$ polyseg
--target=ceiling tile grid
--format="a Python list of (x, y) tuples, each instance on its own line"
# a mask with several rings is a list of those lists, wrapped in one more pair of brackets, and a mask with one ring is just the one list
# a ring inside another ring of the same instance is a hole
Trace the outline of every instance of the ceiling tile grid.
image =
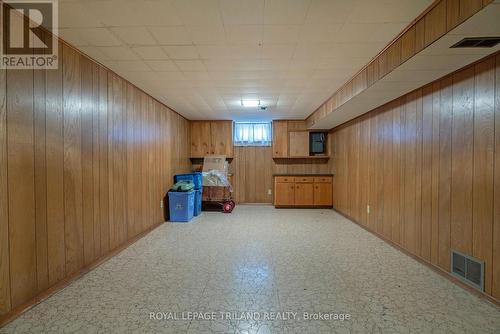
[[(154, 0), (60, 0), (59, 8), (61, 37), (89, 56), (100, 62), (189, 119), (304, 119), (373, 57), (432, 2), (432, 0)], [(268, 108), (264, 111), (242, 107), (241, 99), (259, 99)]]

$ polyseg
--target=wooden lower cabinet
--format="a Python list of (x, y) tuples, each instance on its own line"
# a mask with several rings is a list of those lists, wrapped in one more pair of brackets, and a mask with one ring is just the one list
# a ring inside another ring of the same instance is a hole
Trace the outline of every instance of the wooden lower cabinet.
[(295, 202), (295, 192), (294, 183), (280, 182), (276, 182), (275, 185), (275, 203), (279, 203), (279, 205), (286, 206), (293, 206)]
[(317, 206), (332, 206), (333, 202), (333, 194), (332, 183), (315, 183), (314, 188), (314, 205)]
[(311, 176), (295, 176), (276, 176), (274, 182), (274, 205), (277, 207), (330, 207), (333, 205), (332, 182), (332, 177), (330, 176), (315, 177)]
[(314, 187), (313, 183), (295, 183), (295, 200), (294, 205), (299, 206), (310, 206), (314, 205)]

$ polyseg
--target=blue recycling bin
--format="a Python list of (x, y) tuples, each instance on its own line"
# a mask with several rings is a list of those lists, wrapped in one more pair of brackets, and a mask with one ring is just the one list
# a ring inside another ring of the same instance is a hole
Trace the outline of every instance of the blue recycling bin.
[(195, 195), (194, 212), (194, 216), (197, 216), (201, 214), (202, 204), (202, 191), (200, 190), (195, 190)]
[(195, 209), (195, 191), (188, 192), (168, 192), (169, 200), (169, 204), (170, 222), (189, 222), (193, 217)]

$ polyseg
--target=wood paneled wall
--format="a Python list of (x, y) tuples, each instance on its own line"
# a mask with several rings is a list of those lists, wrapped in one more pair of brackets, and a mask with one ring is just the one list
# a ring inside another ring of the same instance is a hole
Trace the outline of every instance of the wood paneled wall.
[(189, 171), (189, 126), (188, 121), (121, 78), (65, 45), (60, 44), (60, 62), (58, 70), (0, 70), (0, 317), (31, 300), (35, 296), (101, 258), (143, 231), (164, 221), (160, 202), (171, 183), (173, 173)]
[(231, 164), (231, 170), (234, 175), (233, 180), (234, 198), (237, 203), (272, 203), (274, 196), (268, 194), (268, 190), (273, 188), (272, 183), (273, 166), (272, 155), (272, 147), (248, 147), (234, 146), (234, 158)]
[(437, 0), (415, 20), (381, 52), (375, 57), (367, 65), (345, 84), (341, 87), (325, 102), (307, 118), (307, 125), (310, 127), (318, 121), (366, 89), (422, 50), (464, 21), (492, 2), (492, 0)]
[(485, 292), (500, 300), (500, 55), (496, 54), (391, 102), (334, 130), (333, 135), (333, 150), (335, 159), (334, 198), (335, 208), (354, 220), (426, 261), (449, 272), (450, 264), (450, 250), (455, 249), (485, 261)]

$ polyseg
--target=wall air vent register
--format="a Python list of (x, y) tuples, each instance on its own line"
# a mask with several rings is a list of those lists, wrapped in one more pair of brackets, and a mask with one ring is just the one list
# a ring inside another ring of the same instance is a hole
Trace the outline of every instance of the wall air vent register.
[(455, 250), (451, 250), (451, 273), (456, 277), (475, 288), (481, 291), (484, 291), (484, 262), (459, 252)]

